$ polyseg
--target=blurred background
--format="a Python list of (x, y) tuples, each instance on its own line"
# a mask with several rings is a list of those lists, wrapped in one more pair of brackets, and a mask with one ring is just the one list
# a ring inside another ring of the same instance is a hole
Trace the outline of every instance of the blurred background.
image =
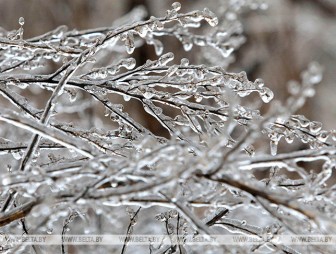
[[(314, 98), (310, 99), (300, 113), (305, 114), (308, 118), (323, 122), (325, 129), (334, 129), (336, 122), (336, 101), (335, 97), (336, 63), (336, 0), (284, 0), (272, 1), (264, 1), (269, 4), (267, 9), (258, 9), (248, 8), (240, 13), (246, 41), (235, 53), (235, 60), (227, 70), (237, 72), (243, 70), (247, 71), (250, 81), (259, 78), (264, 79), (266, 85), (274, 91), (276, 99), (285, 100), (288, 95), (286, 86), (289, 80), (300, 80), (300, 74), (311, 61), (316, 61), (324, 67), (324, 78), (322, 82), (317, 88), (317, 92)], [(110, 26), (113, 22), (138, 5), (144, 5), (148, 11), (148, 16), (162, 16), (174, 1), (140, 0), (48, 0), (0, 0), (0, 26), (7, 30), (19, 29), (18, 20), (21, 16), (25, 18), (24, 33), (24, 39), (44, 33), (61, 25), (65, 25), (72, 29), (83, 29)], [(182, 12), (185, 12), (206, 7), (215, 12), (229, 2), (243, 2), (240, 0), (181, 0)], [(184, 52), (182, 46), (176, 39), (168, 38), (168, 43), (166, 43), (165, 52), (172, 51), (188, 58), (195, 63), (200, 60), (196, 56), (199, 49), (195, 45), (192, 52)], [(139, 65), (147, 59), (156, 59), (155, 53), (152, 46), (145, 45), (135, 51), (135, 57)]]

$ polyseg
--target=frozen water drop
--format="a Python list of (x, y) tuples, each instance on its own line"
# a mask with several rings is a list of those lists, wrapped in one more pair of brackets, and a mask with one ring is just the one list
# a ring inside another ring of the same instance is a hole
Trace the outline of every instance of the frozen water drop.
[(166, 217), (161, 213), (157, 215), (156, 214), (155, 219), (156, 219), (163, 222), (166, 221)]
[(324, 142), (328, 139), (329, 135), (329, 132), (327, 131), (321, 131), (318, 136), (317, 138), (322, 142)]
[(186, 58), (182, 58), (181, 61), (181, 66), (185, 67), (189, 65), (189, 60)]
[(269, 88), (265, 87), (260, 91), (260, 95), (263, 101), (263, 102), (268, 103), (273, 99), (274, 95), (273, 93)]
[(126, 102), (129, 101), (130, 101), (131, 97), (131, 96), (125, 94), (124, 93), (123, 98)]
[(134, 29), (139, 35), (140, 37), (144, 38), (147, 34), (149, 30), (149, 27), (146, 25), (141, 25), (143, 26), (139, 26)]
[(250, 145), (246, 147), (245, 150), (246, 151), (248, 155), (253, 156), (255, 155), (255, 148), (251, 145)]
[(19, 19), (19, 23), (22, 27), (24, 25), (25, 21), (23, 17), (20, 17)]
[(150, 99), (155, 95), (153, 93), (149, 92), (146, 91), (143, 95), (146, 99)]
[(159, 60), (158, 60), (161, 65), (166, 65), (166, 64), (174, 59), (174, 54), (170, 52), (169, 52), (165, 54), (160, 57)]
[(290, 144), (291, 142), (292, 144), (294, 140), (294, 136), (295, 137), (293, 133), (287, 133), (289, 134), (285, 136), (285, 138), (286, 142)]
[(169, 67), (167, 71), (166, 75), (169, 77), (175, 74), (176, 72), (179, 68), (179, 66), (177, 65), (173, 65)]
[(312, 133), (318, 133), (322, 128), (322, 124), (321, 122), (313, 121), (311, 123), (310, 121), (309, 128)]
[(161, 30), (164, 29), (164, 25), (161, 21), (157, 20), (156, 20), (154, 24), (154, 25), (157, 30)]
[(270, 149), (271, 155), (275, 156), (277, 153), (277, 148), (278, 142), (273, 140), (271, 140), (270, 143)]
[(129, 215), (130, 216), (132, 217), (133, 215), (134, 217), (135, 211), (130, 207), (126, 207), (126, 211)]
[(132, 33), (131, 32), (127, 32), (129, 33), (125, 33), (122, 37), (122, 40), (126, 41), (125, 42), (125, 44), (126, 50), (128, 54), (132, 54), (135, 48), (134, 38)]
[(310, 64), (308, 68), (308, 74), (309, 80), (311, 84), (317, 84), (321, 82), (322, 78), (322, 68), (318, 63), (314, 62)]
[(13, 152), (11, 153), (14, 158), (14, 159), (19, 160), (22, 158), (22, 152), (20, 151), (15, 151), (17, 152)]
[(288, 90), (290, 94), (295, 95), (299, 93), (300, 91), (300, 84), (296, 81), (289, 81), (288, 84)]
[(134, 68), (136, 64), (136, 60), (133, 58), (126, 58), (128, 59), (123, 59), (120, 64), (120, 65), (129, 70)]
[(315, 94), (315, 89), (312, 87), (308, 87), (304, 89), (303, 94), (304, 96), (309, 97), (313, 97)]
[(107, 77), (107, 69), (105, 68), (100, 69), (97, 73), (99, 78), (103, 79)]
[(170, 210), (169, 213), (169, 217), (172, 218), (176, 218), (178, 216), (178, 212), (175, 210)]
[(153, 112), (157, 115), (161, 115), (163, 111), (162, 108), (158, 107), (154, 107), (153, 110)]
[(156, 39), (152, 39), (154, 40), (148, 41), (149, 44), (154, 45), (154, 47), (156, 55), (161, 55), (163, 51), (164, 48), (162, 42)]
[(194, 97), (196, 102), (200, 103), (202, 101), (203, 97), (201, 95), (197, 94), (195, 94)]
[(175, 2), (172, 4), (172, 8), (176, 11), (179, 11), (181, 8), (181, 4), (179, 2)]
[(308, 127), (310, 123), (310, 122), (305, 116), (301, 115), (296, 115), (295, 117), (296, 119), (302, 127)]
[(220, 47), (220, 51), (224, 58), (225, 58), (229, 57), (234, 50), (234, 48), (230, 46), (222, 46), (224, 47)]
[(264, 81), (261, 79), (259, 78), (255, 80), (254, 83), (255, 86), (260, 89), (264, 87)]
[(210, 24), (208, 25), (215, 26), (218, 24), (218, 19), (215, 14), (208, 9), (209, 8), (204, 8), (203, 12), (203, 16), (205, 20)]
[(336, 141), (336, 130), (332, 130), (331, 133), (331, 137), (333, 141)]

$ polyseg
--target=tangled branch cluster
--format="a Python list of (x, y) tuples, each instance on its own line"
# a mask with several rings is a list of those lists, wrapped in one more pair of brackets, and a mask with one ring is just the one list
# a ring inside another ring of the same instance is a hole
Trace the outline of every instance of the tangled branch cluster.
[[(63, 26), (35, 38), (23, 39), (24, 19), (20, 18), (18, 31), (2, 32), (0, 40), (0, 92), (3, 106), (0, 111), (1, 200), (0, 223), (2, 233), (21, 234), (65, 233), (69, 230), (81, 233), (132, 234), (133, 229), (141, 233), (181, 234), (186, 237), (191, 234), (250, 234), (266, 240), (256, 246), (194, 246), (178, 245), (145, 247), (144, 253), (185, 253), (193, 250), (217, 251), (221, 249), (243, 251), (270, 250), (288, 253), (311, 251), (333, 253), (331, 246), (287, 246), (274, 244), (271, 240), (280, 234), (329, 234), (335, 231), (335, 187), (332, 180), (332, 173), (336, 164), (335, 131), (323, 130), (322, 124), (295, 113), (313, 93), (315, 85), (321, 81), (322, 68), (314, 62), (302, 75), (302, 83), (290, 83), (289, 91), (291, 95), (284, 104), (273, 100), (273, 93), (261, 79), (250, 81), (245, 72), (231, 73), (219, 62), (217, 66), (193, 65), (186, 59), (177, 59), (172, 52), (165, 52), (160, 36), (172, 36), (178, 39), (187, 52), (194, 46), (211, 48), (226, 60), (244, 41), (239, 21), (230, 15), (218, 18), (209, 10), (180, 13), (181, 4), (175, 2), (163, 17), (142, 21), (143, 9), (137, 9), (131, 14), (141, 19), (131, 24), (79, 31), (69, 31)], [(127, 56), (144, 43), (153, 45), (158, 58), (137, 66), (135, 59)], [(168, 132), (166, 136), (152, 132), (142, 124), (132, 107), (141, 107), (147, 117), (151, 117)], [(220, 19), (224, 23), (205, 35), (195, 34), (205, 21), (211, 26), (217, 26)], [(307, 144), (304, 150), (289, 152), (292, 142)], [(43, 107), (40, 100), (42, 93), (49, 97)], [(278, 152), (278, 147), (287, 143), (287, 152)], [(47, 75), (51, 62), (58, 69)], [(16, 247), (15, 251), (24, 251), (27, 246)], [(265, 104), (271, 104), (267, 111), (260, 109)], [(110, 62), (106, 63), (105, 55), (112, 55)], [(102, 246), (116, 251), (116, 246)], [(36, 253), (40, 251), (38, 246), (32, 246)], [(126, 252), (126, 240), (121, 250)], [(235, 24), (229, 31), (227, 24)], [(269, 149), (263, 144), (270, 143)]]

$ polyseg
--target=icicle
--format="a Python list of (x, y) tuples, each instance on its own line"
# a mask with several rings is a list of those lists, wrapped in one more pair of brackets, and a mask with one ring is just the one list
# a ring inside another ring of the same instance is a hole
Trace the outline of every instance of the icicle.
[(133, 34), (132, 32), (128, 32), (123, 34), (121, 39), (123, 40), (121, 41), (125, 41), (125, 44), (126, 50), (128, 54), (132, 54), (135, 48), (135, 46)]
[(123, 98), (126, 102), (129, 101), (130, 101), (131, 97), (131, 96), (125, 94), (124, 93)]
[(224, 58), (225, 58), (229, 57), (234, 50), (234, 47), (227, 45), (223, 45), (225, 46), (219, 46), (219, 49)]

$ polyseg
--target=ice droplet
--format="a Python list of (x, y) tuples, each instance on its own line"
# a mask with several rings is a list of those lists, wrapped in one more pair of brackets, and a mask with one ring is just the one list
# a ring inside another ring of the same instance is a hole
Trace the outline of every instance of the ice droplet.
[(178, 216), (178, 212), (175, 210), (170, 210), (169, 213), (169, 217), (172, 218), (176, 218)]
[(161, 115), (163, 111), (162, 108), (158, 107), (153, 107), (152, 109), (155, 114), (157, 115)]
[(313, 121), (311, 123), (310, 121), (309, 128), (312, 133), (318, 133), (322, 128), (322, 124), (321, 122)]
[(152, 39), (154, 40), (150, 43), (154, 45), (154, 47), (156, 55), (161, 55), (163, 51), (164, 48), (162, 42), (156, 39)]
[(210, 26), (216, 26), (218, 23), (218, 19), (215, 14), (208, 9), (209, 8), (204, 8), (203, 12), (203, 16), (205, 20), (209, 23)]
[(172, 4), (172, 8), (176, 11), (179, 11), (181, 8), (181, 4), (179, 2), (175, 2)]
[(132, 33), (130, 32), (127, 33), (123, 35), (123, 39), (125, 42), (125, 44), (126, 50), (128, 54), (132, 54), (135, 48), (134, 38)]
[(136, 60), (133, 58), (125, 58), (127, 59), (123, 59), (120, 63), (120, 65), (129, 70), (134, 68), (136, 64)]
[(328, 139), (329, 135), (329, 132), (327, 131), (321, 131), (318, 136), (317, 138), (322, 142), (324, 142)]
[(15, 151), (17, 152), (13, 152), (11, 153), (14, 158), (14, 159), (19, 160), (22, 158), (22, 152), (20, 151)]
[(186, 58), (182, 58), (181, 61), (181, 66), (185, 67), (189, 65), (189, 60)]
[(3, 176), (1, 180), (1, 184), (4, 186), (6, 186), (10, 184), (12, 183), (10, 182), (12, 182), (10, 177), (8, 176), (10, 175), (5, 175), (7, 176)]
[(161, 21), (157, 20), (154, 22), (154, 25), (157, 30), (161, 30), (164, 29), (164, 25)]
[(322, 70), (323, 72), (321, 65), (315, 62), (313, 62), (309, 65), (308, 70), (309, 74), (309, 79), (310, 83), (315, 84), (317, 84), (321, 82), (322, 78)]
[(330, 135), (331, 135), (332, 140), (335, 141), (336, 141), (336, 130), (332, 130)]
[(289, 81), (287, 86), (288, 90), (289, 93), (293, 95), (295, 95), (299, 93), (300, 91), (300, 84), (296, 81)]
[(156, 214), (155, 219), (163, 222), (166, 221), (166, 217), (161, 213), (157, 215)]
[(147, 91), (142, 95), (147, 99), (151, 99), (154, 95), (153, 93)]
[(262, 98), (263, 102), (268, 103), (273, 99), (274, 95), (273, 93), (269, 88), (265, 87), (260, 92), (261, 100)]
[(141, 25), (143, 26), (139, 26), (134, 29), (139, 35), (140, 37), (144, 38), (147, 34), (149, 30), (149, 27), (146, 25)]
[(203, 97), (199, 94), (195, 94), (194, 97), (196, 102), (200, 103), (202, 101)]
[(126, 102), (129, 101), (130, 101), (131, 97), (131, 96), (125, 94), (124, 93), (123, 98)]
[(286, 136), (285, 134), (285, 138), (286, 142), (290, 144), (291, 143), (293, 143), (295, 137), (293, 133), (291, 132), (289, 132), (289, 134), (288, 132)]
[(293, 119), (298, 121), (301, 126), (304, 127), (308, 127), (310, 123), (310, 122), (305, 116), (301, 115), (295, 115), (291, 117), (293, 118)]
[(20, 17), (19, 19), (19, 23), (22, 27), (24, 25), (25, 21), (23, 17)]
[(313, 97), (315, 94), (315, 89), (312, 87), (308, 87), (304, 89), (303, 94), (304, 96), (309, 97)]
[(249, 156), (254, 156), (255, 154), (255, 149), (252, 145), (248, 145), (250, 146), (245, 147), (245, 150)]
[(262, 89), (264, 86), (264, 81), (261, 79), (259, 78), (255, 80), (254, 83), (254, 84), (257, 88)]
[(53, 233), (53, 228), (47, 228), (46, 233), (50, 235), (51, 234)]
[(190, 39), (184, 39), (182, 43), (183, 43), (183, 47), (185, 51), (190, 51), (192, 49), (193, 45), (193, 44)]
[(234, 48), (230, 46), (222, 46), (224, 47), (220, 47), (220, 51), (224, 58), (225, 58), (229, 57), (234, 50)]
[(169, 67), (167, 71), (166, 75), (169, 77), (175, 74), (176, 72), (179, 68), (179, 66), (177, 65), (173, 65)]
[(275, 156), (277, 153), (277, 148), (278, 142), (273, 140), (271, 140), (270, 143), (270, 149), (271, 155)]

